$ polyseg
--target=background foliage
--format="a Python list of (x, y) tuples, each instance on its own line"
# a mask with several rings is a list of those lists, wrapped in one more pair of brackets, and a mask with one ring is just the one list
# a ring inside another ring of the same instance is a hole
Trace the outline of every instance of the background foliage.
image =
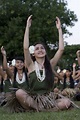
[[(32, 14), (33, 16), (32, 20), (33, 18), (32, 25), (30, 31), (30, 43), (31, 45), (35, 43), (35, 42), (39, 40), (43, 42), (46, 45), (48, 52), (50, 58), (55, 54), (56, 50), (55, 48), (58, 48), (58, 32), (55, 25), (55, 19), (57, 15), (61, 20), (63, 35), (65, 34), (67, 35), (71, 35), (71, 34), (67, 29), (68, 26), (74, 26), (74, 24), (77, 20), (77, 16), (74, 13), (74, 12), (67, 9), (67, 4), (66, 0), (0, 0), (0, 47), (3, 46), (4, 46), (7, 52), (8, 59), (12, 59), (13, 58), (17, 55), (23, 55), (23, 41), (25, 29), (27, 17)], [(67, 50), (65, 50), (64, 56), (65, 55), (67, 55)], [(49, 49), (52, 47), (53, 44), (54, 48), (53, 50)], [(70, 51), (68, 50), (72, 54), (73, 51)], [(50, 44), (51, 46), (51, 47), (49, 46)], [(77, 49), (74, 47), (73, 47), (73, 48)]]

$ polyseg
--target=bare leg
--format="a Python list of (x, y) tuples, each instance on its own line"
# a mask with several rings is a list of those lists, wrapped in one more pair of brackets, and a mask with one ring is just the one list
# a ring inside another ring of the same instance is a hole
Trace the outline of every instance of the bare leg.
[(36, 110), (37, 110), (37, 105), (35, 103), (34, 99), (25, 92), (24, 90), (20, 89), (16, 91), (16, 97), (19, 102), (23, 108), (28, 109), (28, 108), (32, 108)]
[(58, 99), (57, 104), (58, 108), (62, 110), (67, 109), (70, 107), (71, 103), (68, 98), (60, 98), (62, 99)]

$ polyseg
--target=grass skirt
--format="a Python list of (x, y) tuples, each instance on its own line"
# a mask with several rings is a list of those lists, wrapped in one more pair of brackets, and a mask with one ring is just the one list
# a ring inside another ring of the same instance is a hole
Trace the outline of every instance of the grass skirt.
[(52, 92), (48, 93), (50, 94), (47, 94), (39, 95), (40, 94), (31, 96), (35, 101), (35, 102), (37, 106), (38, 111), (44, 111), (53, 110), (55, 109), (53, 108), (58, 109), (56, 100), (55, 99), (54, 93)]
[(6, 97), (5, 93), (0, 93), (0, 106), (4, 106), (2, 105), (6, 104), (5, 97), (6, 99)]
[[(3, 106), (7, 108), (6, 109), (10, 112), (18, 112), (33, 111), (55, 111), (56, 109), (56, 111), (60, 109), (57, 107), (57, 103), (58, 101), (57, 102), (58, 95), (54, 94), (54, 92), (52, 92), (45, 94), (41, 95), (39, 94), (35, 95), (31, 95), (28, 93), (34, 100), (35, 104), (37, 107), (37, 109), (32, 108), (31, 106), (26, 109), (23, 108), (18, 101), (15, 95), (15, 92), (11, 92), (7, 97), (6, 95), (5, 101), (7, 101), (7, 103)], [(65, 97), (61, 95), (59, 95), (59, 98), (63, 98), (64, 100)], [(79, 107), (77, 106), (70, 100), (71, 103), (77, 108)]]
[[(36, 106), (37, 104), (37, 111), (49, 111), (58, 110), (57, 104), (55, 99), (54, 94), (53, 92), (48, 93), (50, 94), (46, 94), (40, 95), (41, 94), (33, 95), (29, 95), (34, 99)], [(13, 112), (19, 112), (32, 111), (36, 111), (36, 110), (30, 107), (31, 108), (25, 109), (23, 108), (18, 101), (15, 95), (15, 92), (11, 92), (5, 99), (7, 102), (4, 106), (8, 111), (12, 113)]]
[(8, 111), (6, 112), (11, 112), (11, 113), (15, 112), (19, 113), (17, 112), (24, 112), (25, 110), (20, 104), (17, 99), (15, 95), (15, 92), (12, 92), (8, 94), (5, 99), (6, 103), (3, 107), (6, 108), (4, 109)]

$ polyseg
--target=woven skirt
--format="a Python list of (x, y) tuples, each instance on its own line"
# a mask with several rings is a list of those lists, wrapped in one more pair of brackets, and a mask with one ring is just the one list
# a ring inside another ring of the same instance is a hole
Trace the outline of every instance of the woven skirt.
[[(19, 112), (34, 111), (55, 111), (60, 110), (57, 105), (57, 104), (59, 101), (58, 100), (67, 98), (60, 94), (55, 95), (57, 94), (53, 94), (55, 93), (53, 92), (42, 94), (37, 94), (33, 95), (30, 93), (26, 91), (25, 94), (26, 95), (27, 94), (33, 98), (34, 103), (32, 104), (35, 104), (37, 107), (37, 109), (32, 108), (34, 107), (29, 106), (25, 109), (26, 108), (23, 108), (19, 102), (16, 97), (15, 92), (12, 92), (7, 95), (6, 95), (5, 99), (6, 103), (3, 107), (6, 108), (4, 109), (12, 113), (13, 112)], [(74, 104), (74, 101), (73, 103), (70, 99), (70, 101), (74, 107), (75, 107), (80, 109), (77, 105)], [(26, 98), (26, 102), (27, 100), (28, 95)]]
[[(57, 107), (57, 104), (54, 93), (52, 92), (49, 93), (47, 93), (42, 95), (38, 94), (36, 95), (32, 95), (28, 93), (34, 100), (37, 107), (37, 111), (52, 111), (60, 109)], [(5, 99), (5, 101), (7, 101), (5, 105), (3, 106), (7, 108), (5, 109), (8, 110), (10, 112), (19, 112), (32, 111), (36, 111), (36, 110), (30, 107), (29, 107), (26, 109), (23, 108), (18, 101), (15, 95), (15, 92), (11, 92), (10, 95), (8, 95)]]

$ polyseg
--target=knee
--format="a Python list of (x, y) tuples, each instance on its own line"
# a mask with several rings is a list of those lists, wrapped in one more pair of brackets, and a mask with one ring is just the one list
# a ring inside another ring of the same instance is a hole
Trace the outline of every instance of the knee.
[(66, 98), (67, 99), (62, 99), (59, 103), (58, 101), (58, 105), (59, 109), (63, 110), (64, 109), (68, 109), (69, 108), (71, 104), (70, 100)]
[(16, 98), (21, 98), (23, 95), (23, 90), (22, 89), (18, 89), (16, 92)]
[(69, 99), (67, 98), (65, 99), (64, 100), (64, 104), (66, 109), (68, 109), (70, 107), (71, 103)]

